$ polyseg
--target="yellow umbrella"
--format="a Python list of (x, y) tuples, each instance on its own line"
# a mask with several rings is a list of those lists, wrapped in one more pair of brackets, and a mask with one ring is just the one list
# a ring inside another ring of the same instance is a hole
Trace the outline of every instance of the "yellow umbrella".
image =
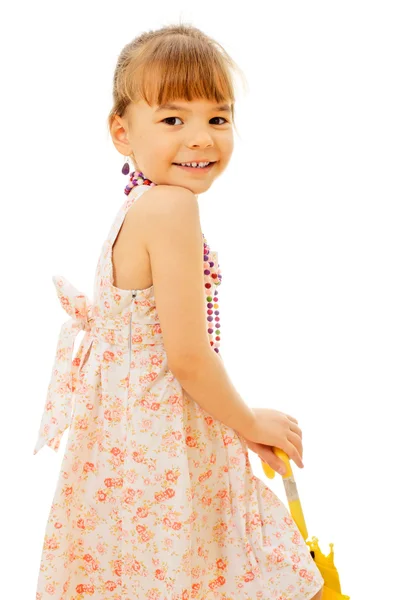
[[(321, 551), (319, 547), (317, 538), (313, 537), (311, 541), (307, 540), (308, 534), (303, 512), (298, 493), (296, 484), (289, 459), (286, 453), (282, 449), (274, 448), (275, 453), (286, 465), (286, 473), (282, 476), (290, 512), (307, 545), (310, 549), (310, 552), (324, 580), (324, 585), (323, 600), (350, 600), (350, 596), (342, 594), (340, 584), (339, 575), (334, 563), (334, 558), (333, 543), (329, 544), (331, 551), (327, 557)], [(264, 472), (268, 478), (273, 479), (275, 475), (275, 471), (267, 464), (261, 461)]]

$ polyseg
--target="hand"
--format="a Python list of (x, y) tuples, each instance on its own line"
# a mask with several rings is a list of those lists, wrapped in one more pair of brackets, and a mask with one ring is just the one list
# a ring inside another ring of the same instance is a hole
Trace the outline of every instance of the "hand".
[(274, 447), (265, 445), (257, 443), (243, 438), (247, 445), (249, 449), (256, 453), (263, 462), (267, 464), (275, 471), (282, 475), (286, 474), (287, 467), (285, 463), (274, 453)]
[[(282, 412), (273, 409), (253, 408), (253, 412), (255, 416), (255, 420), (249, 431), (239, 432), (248, 443), (254, 443), (254, 449), (249, 446), (251, 450), (258, 449), (257, 454), (264, 451), (264, 454), (269, 460), (262, 459), (269, 464), (275, 471), (282, 462), (275, 454), (272, 458), (273, 446), (282, 449), (297, 465), (300, 469), (304, 467), (302, 460), (303, 451), (302, 442), (302, 433), (297, 420), (293, 417)], [(270, 461), (276, 461), (272, 465)]]

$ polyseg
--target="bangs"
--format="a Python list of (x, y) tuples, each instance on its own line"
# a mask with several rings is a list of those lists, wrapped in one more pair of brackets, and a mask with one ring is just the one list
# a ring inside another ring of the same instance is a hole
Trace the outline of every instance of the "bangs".
[(183, 36), (175, 36), (167, 39), (163, 43), (159, 40), (134, 62), (135, 68), (127, 68), (124, 85), (126, 96), (134, 103), (142, 99), (150, 105), (160, 105), (171, 101), (183, 99), (187, 101), (202, 99), (213, 101), (217, 103), (226, 102), (230, 104), (233, 114), (234, 92), (233, 85), (227, 65), (215, 48), (197, 39)]

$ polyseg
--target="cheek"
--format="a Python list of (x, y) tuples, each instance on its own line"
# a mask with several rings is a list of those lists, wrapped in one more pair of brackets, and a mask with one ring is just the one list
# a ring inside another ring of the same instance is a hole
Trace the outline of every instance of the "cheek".
[(234, 147), (234, 139), (232, 130), (231, 130), (227, 132), (227, 136), (226, 134), (221, 141), (221, 146), (225, 153), (230, 155), (233, 151)]
[(176, 148), (173, 146), (172, 148), (172, 141), (163, 139), (158, 139), (160, 140), (155, 140), (151, 152), (151, 156), (152, 160), (156, 160), (161, 163), (165, 163), (169, 164), (175, 161), (176, 155)]
[(232, 155), (234, 148), (233, 143), (229, 141), (228, 140), (225, 144), (221, 144), (220, 149), (222, 157), (225, 161), (227, 163), (230, 159)]

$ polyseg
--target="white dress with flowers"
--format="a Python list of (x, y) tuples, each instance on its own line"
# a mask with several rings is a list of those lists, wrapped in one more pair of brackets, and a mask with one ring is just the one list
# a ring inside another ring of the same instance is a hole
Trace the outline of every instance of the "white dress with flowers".
[[(323, 580), (287, 508), (268, 486), (253, 474), (244, 440), (233, 430), (211, 416), (184, 390), (169, 368), (152, 287), (141, 290), (123, 290), (113, 285), (112, 248), (128, 210), (136, 199), (151, 188), (140, 184), (132, 189), (118, 213), (103, 247), (96, 269), (93, 303), (60, 275), (53, 278), (61, 305), (71, 317), (61, 328), (51, 380), (34, 454), (46, 445), (57, 451), (64, 431), (68, 428), (68, 437), (44, 538), (36, 595), (37, 600), (305, 600), (312, 598), (323, 585)], [(85, 334), (75, 356), (73, 352), (75, 336), (84, 329)]]

